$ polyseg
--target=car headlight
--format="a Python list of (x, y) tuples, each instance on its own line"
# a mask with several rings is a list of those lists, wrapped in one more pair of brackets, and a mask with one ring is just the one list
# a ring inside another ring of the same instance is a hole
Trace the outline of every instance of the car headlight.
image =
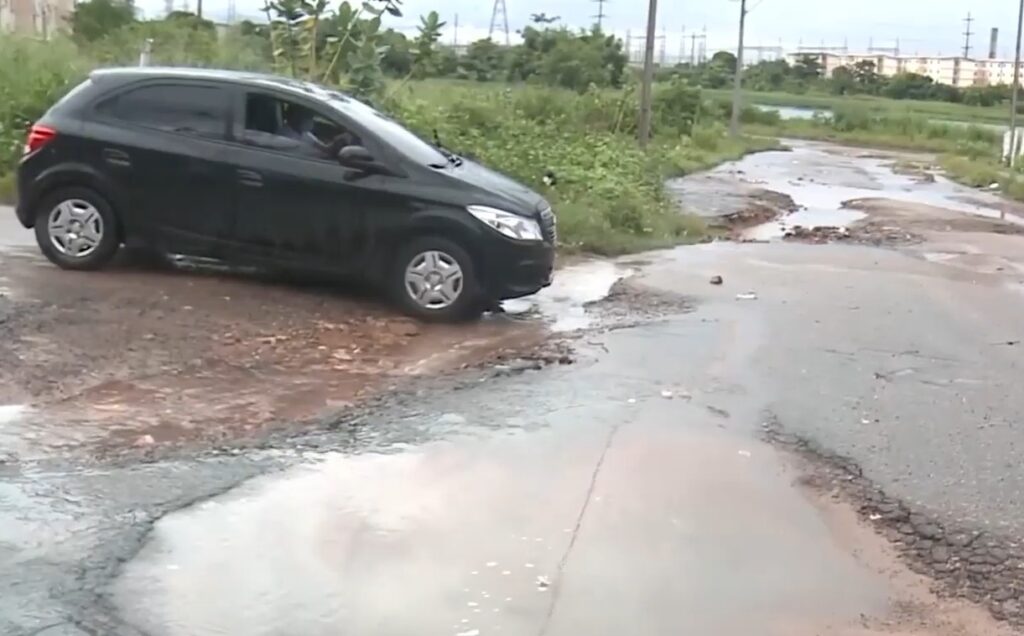
[(474, 217), (507, 237), (519, 240), (537, 241), (544, 240), (539, 223), (535, 220), (527, 218), (498, 209), (486, 206), (471, 205), (466, 208)]

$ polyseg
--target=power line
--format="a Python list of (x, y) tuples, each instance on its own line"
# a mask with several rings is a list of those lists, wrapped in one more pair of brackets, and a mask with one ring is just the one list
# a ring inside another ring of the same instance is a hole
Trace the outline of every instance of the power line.
[(966, 24), (966, 29), (964, 33), (965, 39), (963, 51), (963, 58), (969, 58), (971, 49), (970, 42), (970, 38), (973, 33), (971, 30), (971, 24), (974, 20), (970, 12), (969, 11), (964, 21)]

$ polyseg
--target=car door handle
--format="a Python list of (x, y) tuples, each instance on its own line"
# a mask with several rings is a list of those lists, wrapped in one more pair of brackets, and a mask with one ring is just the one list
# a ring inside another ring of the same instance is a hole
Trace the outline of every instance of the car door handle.
[(120, 150), (107, 148), (102, 151), (102, 157), (109, 164), (118, 166), (129, 167), (131, 163), (129, 155), (125, 152)]
[(241, 184), (252, 187), (262, 187), (263, 183), (262, 177), (259, 173), (249, 170), (240, 169), (237, 172), (238, 179)]

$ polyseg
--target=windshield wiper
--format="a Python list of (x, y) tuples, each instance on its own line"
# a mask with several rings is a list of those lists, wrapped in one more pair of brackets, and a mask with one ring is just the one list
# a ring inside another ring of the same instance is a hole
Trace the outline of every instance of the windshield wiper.
[(457, 167), (462, 165), (463, 159), (456, 154), (445, 148), (441, 142), (436, 127), (433, 131), (433, 135), (434, 145), (449, 163)]

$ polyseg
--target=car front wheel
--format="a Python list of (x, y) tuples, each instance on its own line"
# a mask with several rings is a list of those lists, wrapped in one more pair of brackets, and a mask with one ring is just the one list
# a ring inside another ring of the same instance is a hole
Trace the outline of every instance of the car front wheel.
[(108, 203), (93, 191), (83, 188), (69, 188), (56, 191), (42, 199), (37, 209), (35, 232), (38, 245), (45, 256), (52, 262), (62, 268), (76, 270), (91, 270), (100, 268), (109, 262), (119, 247), (120, 242), (114, 214)]
[(392, 293), (399, 305), (408, 313), (422, 320), (434, 322), (451, 322), (469, 320), (479, 316), (483, 307), (474, 265), (468, 253), (456, 243), (439, 237), (426, 237), (413, 241), (400, 251), (392, 275)]

